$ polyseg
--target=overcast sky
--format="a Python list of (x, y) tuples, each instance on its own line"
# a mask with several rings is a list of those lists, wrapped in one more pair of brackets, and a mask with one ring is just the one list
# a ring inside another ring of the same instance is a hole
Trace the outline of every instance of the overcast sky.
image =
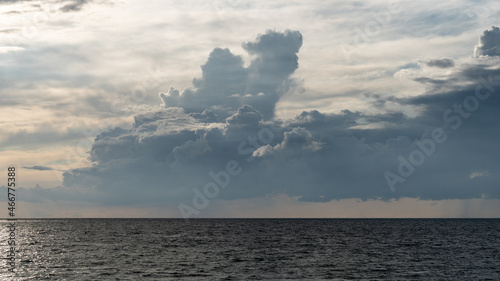
[(18, 217), (473, 217), (500, 217), (500, 28), (500, 2), (492, 1), (271, 1), (216, 0), (212, 1), (59, 0), (47, 1), (8, 0), (0, 2), (0, 162), (5, 172), (10, 164), (18, 167)]

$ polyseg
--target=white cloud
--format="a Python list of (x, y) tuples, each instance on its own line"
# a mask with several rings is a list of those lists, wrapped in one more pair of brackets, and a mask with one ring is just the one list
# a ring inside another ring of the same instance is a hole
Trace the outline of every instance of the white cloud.
[(485, 177), (489, 176), (489, 175), (488, 171), (475, 171), (477, 172), (473, 172), (469, 175), (469, 179), (473, 179), (479, 177)]

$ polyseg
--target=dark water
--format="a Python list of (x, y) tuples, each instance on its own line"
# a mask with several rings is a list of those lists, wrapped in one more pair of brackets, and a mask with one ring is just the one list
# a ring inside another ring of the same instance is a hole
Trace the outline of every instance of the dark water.
[[(259, 280), (286, 280), (290, 279), (309, 280), (500, 280), (500, 220), (409, 220), (311, 219), (301, 220), (265, 219), (192, 219), (187, 225), (184, 220), (166, 219), (64, 219), (58, 220), (18, 220), (17, 241), (20, 245), (17, 268), (17, 279), (12, 277), (3, 258), (1, 276), (2, 280)], [(1, 236), (2, 258), (6, 256), (7, 222), (1, 221)]]

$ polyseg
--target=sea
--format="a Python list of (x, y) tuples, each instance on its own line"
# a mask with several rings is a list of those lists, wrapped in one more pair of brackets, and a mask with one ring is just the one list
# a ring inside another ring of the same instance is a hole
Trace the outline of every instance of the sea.
[(13, 274), (7, 262), (9, 229), (7, 220), (0, 221), (2, 265), (0, 280), (245, 280), (500, 280), (500, 219), (191, 219), (187, 222), (183, 219), (33, 219), (25, 220), (17, 219), (15, 235), (17, 254)]

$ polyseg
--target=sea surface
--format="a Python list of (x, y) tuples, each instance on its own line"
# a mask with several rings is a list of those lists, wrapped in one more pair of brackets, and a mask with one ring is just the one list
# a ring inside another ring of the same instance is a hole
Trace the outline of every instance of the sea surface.
[(493, 280), (500, 280), (500, 219), (192, 219), (187, 222), (182, 219), (45, 219), (41, 220), (17, 220), (17, 241), (19, 250), (16, 262), (16, 275), (8, 274), (6, 262), (8, 229), (6, 220), (0, 222), (1, 245), (2, 249), (1, 280), (243, 280)]

